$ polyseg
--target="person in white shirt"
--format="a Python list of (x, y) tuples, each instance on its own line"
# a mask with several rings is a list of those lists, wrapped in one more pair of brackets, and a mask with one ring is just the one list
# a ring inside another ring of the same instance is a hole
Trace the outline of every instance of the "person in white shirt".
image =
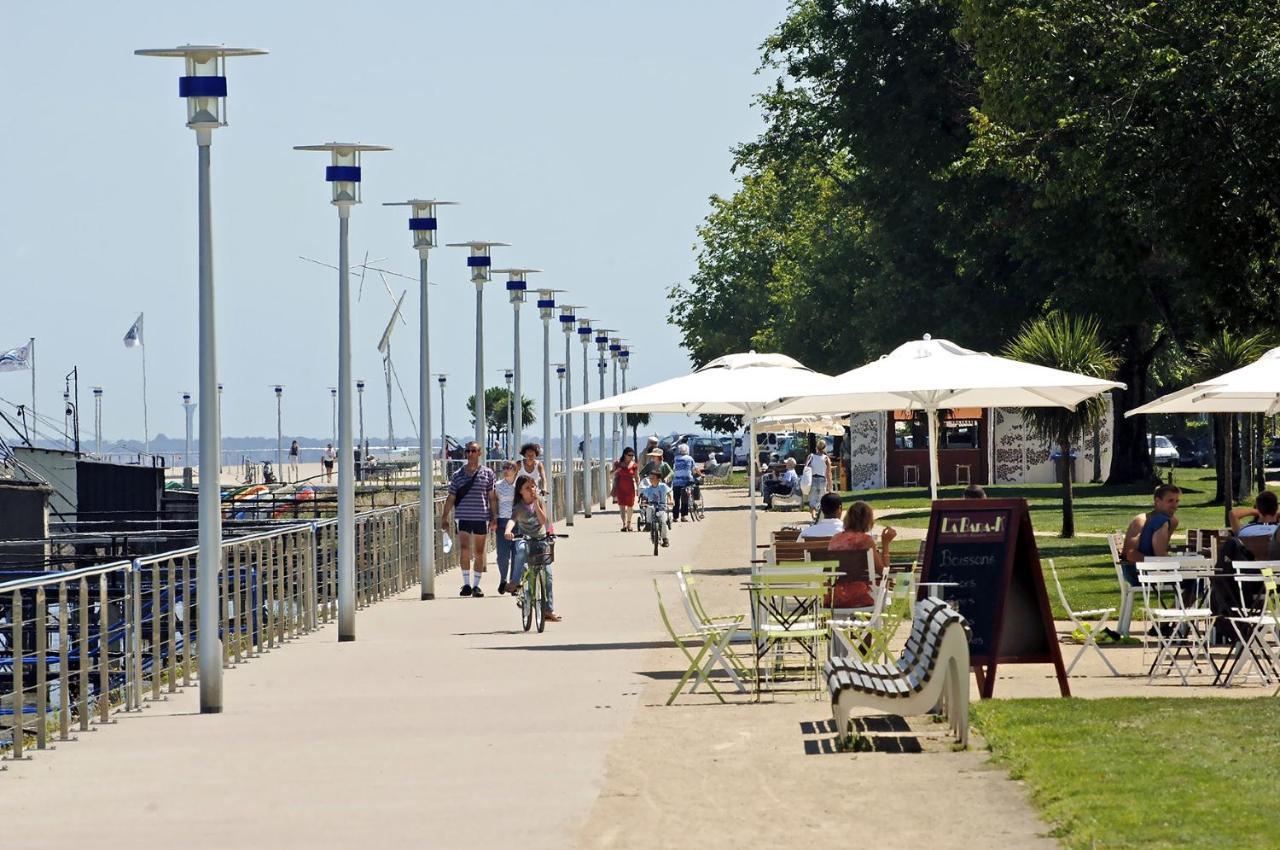
[(842, 509), (843, 505), (840, 496), (832, 491), (822, 495), (820, 502), (820, 507), (822, 518), (802, 531), (800, 535), (800, 539), (821, 538), (828, 538), (843, 530)]
[(811, 513), (816, 520), (819, 511), (820, 499), (828, 490), (828, 485), (831, 480), (831, 460), (826, 454), (826, 440), (821, 438), (816, 441), (816, 451), (808, 456), (805, 462), (805, 467), (810, 472), (811, 481), (808, 501)]
[[(1273, 536), (1280, 525), (1280, 501), (1274, 491), (1262, 490), (1256, 497), (1253, 508), (1236, 508), (1231, 511), (1230, 518), (1233, 533), (1240, 537)], [(1241, 524), (1246, 519), (1254, 520), (1247, 524)]]

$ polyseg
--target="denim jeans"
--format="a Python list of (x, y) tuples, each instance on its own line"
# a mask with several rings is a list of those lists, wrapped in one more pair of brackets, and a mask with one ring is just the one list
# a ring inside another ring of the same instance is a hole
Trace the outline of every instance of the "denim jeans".
[(512, 569), (512, 561), (514, 542), (506, 540), (505, 535), (506, 526), (509, 518), (498, 518), (498, 528), (496, 534), (496, 549), (499, 578), (500, 582), (506, 582)]
[[(528, 541), (523, 538), (518, 538), (513, 542), (509, 543), (513, 548), (511, 563), (511, 583), (520, 584), (528, 559)], [(548, 611), (554, 611), (553, 596), (553, 580), (551, 564), (544, 566), (546, 601), (544, 608)]]

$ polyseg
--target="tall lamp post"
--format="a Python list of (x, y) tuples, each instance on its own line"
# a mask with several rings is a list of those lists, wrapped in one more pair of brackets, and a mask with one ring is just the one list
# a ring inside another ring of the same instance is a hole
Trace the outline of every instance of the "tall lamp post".
[(102, 426), (101, 421), (103, 390), (101, 387), (92, 387), (95, 406), (95, 455), (101, 458), (101, 436)]
[[(576, 305), (560, 305), (559, 321), (565, 337), (564, 394), (561, 406), (561, 411), (572, 407), (572, 383), (568, 376), (568, 371), (571, 366), (571, 345), (576, 325), (575, 311), (580, 307)], [(567, 526), (573, 526), (576, 509), (574, 498), (575, 475), (573, 467), (574, 451), (572, 445), (572, 423), (570, 415), (566, 414), (562, 417), (565, 422), (565, 439), (562, 445), (562, 453), (564, 458), (566, 485), (565, 518)]]
[(326, 169), (325, 180), (332, 184), (331, 203), (338, 208), (339, 222), (338, 353), (338, 425), (339, 437), (338, 460), (338, 641), (343, 642), (355, 640), (354, 485), (354, 469), (351, 391), (352, 380), (349, 239), (349, 218), (352, 205), (360, 203), (361, 173), (361, 153), (391, 150), (383, 146), (331, 142), (319, 145), (297, 146), (294, 150), (321, 151), (331, 154), (331, 163)]
[[(361, 457), (360, 468), (363, 469), (363, 454), (366, 444), (365, 437), (363, 413), (363, 399), (365, 384), (364, 380), (358, 380), (356, 384), (358, 400), (358, 441), (357, 446), (362, 453)], [(355, 462), (353, 457), (353, 465)]]
[(447, 459), (448, 455), (445, 404), (445, 393), (447, 378), (447, 373), (437, 373), (440, 396), (440, 414), (441, 424), (440, 429), (442, 446), (441, 450), (442, 472), (446, 480), (449, 476)]
[(465, 247), (469, 249), (467, 264), (471, 271), (470, 278), (476, 289), (476, 329), (475, 333), (476, 347), (474, 412), (475, 416), (475, 440), (481, 446), (482, 456), (487, 454), (486, 428), (487, 424), (484, 390), (483, 309), (483, 285), (491, 280), (491, 248), (496, 247), (507, 247), (509, 243), (478, 241), (457, 243), (448, 243), (448, 247)]
[[(598, 417), (598, 440), (600, 467), (599, 466), (597, 493), (600, 509), (604, 510), (607, 506), (607, 496), (608, 488), (606, 462), (606, 442), (605, 413), (601, 411)], [(594, 337), (598, 350), (599, 398), (603, 399), (605, 395), (605, 377), (607, 369), (606, 355), (608, 350), (609, 336), (613, 329), (598, 328)]]
[(515, 418), (512, 391), (512, 385), (514, 374), (513, 369), (502, 369), (507, 393), (506, 430), (505, 453), (508, 458), (513, 457), (514, 426)]
[(283, 387), (280, 385), (275, 385), (274, 390), (277, 406), (277, 460), (276, 469), (279, 480), (284, 481), (283, 451), (282, 446), (282, 399)]
[[(179, 80), (179, 96), (185, 98), (187, 107), (187, 126), (195, 131), (198, 151), (198, 294), (199, 398), (209, 400), (215, 397), (217, 383), (210, 177), (212, 130), (224, 126), (227, 86), (225, 63), (226, 57), (260, 55), (267, 53), (260, 49), (186, 45), (178, 48), (135, 51), (135, 55), (184, 59), (185, 73)], [(201, 455), (199, 476), (197, 588), (199, 599), (218, 600), (221, 563), (220, 479), (217, 452), (206, 452)], [(219, 638), (220, 606), (216, 604), (198, 605), (197, 624), (201, 713), (221, 713), (223, 645)], [(219, 405), (205, 403), (200, 409), (200, 444), (206, 446), (220, 446), (218, 414)]]
[[(583, 480), (583, 518), (592, 518), (592, 492), (594, 484), (590, 461), (591, 455), (591, 441), (590, 414), (583, 413)], [(589, 404), (590, 392), (589, 373), (590, 363), (588, 347), (592, 340), (593, 331), (590, 318), (579, 318), (577, 331), (583, 350), (583, 405)]]
[(185, 421), (184, 471), (184, 483), (189, 485), (191, 472), (192, 420), (196, 405), (192, 405), (190, 392), (183, 392), (182, 397), (182, 403), (184, 411)]
[(520, 321), (520, 307), (527, 299), (527, 277), (542, 270), (530, 268), (508, 268), (494, 270), (508, 275), (506, 286), (510, 302), (513, 307), (513, 362), (515, 403), (511, 417), (514, 428), (511, 439), (512, 450), (507, 453), (514, 456), (514, 451), (518, 449), (523, 428), (523, 410)]
[(331, 441), (336, 442), (337, 440), (337, 387), (330, 387), (329, 391), (331, 398)]
[(547, 508), (549, 522), (554, 522), (554, 495), (552, 469), (553, 461), (551, 434), (552, 405), (551, 400), (550, 324), (556, 305), (554, 297), (558, 290), (550, 289), (538, 289), (537, 305), (543, 328), (543, 406), (541, 416), (543, 424), (543, 448), (548, 481), (544, 483), (551, 497), (548, 501)]
[[(619, 355), (622, 350), (622, 339), (618, 337), (611, 337), (609, 347), (609, 351), (612, 368), (612, 395), (618, 395), (618, 363)], [(615, 412), (612, 416), (613, 429), (612, 434), (612, 453), (614, 457), (619, 457), (621, 450), (621, 441), (620, 437), (621, 425), (621, 414)]]
[(222, 408), (223, 384), (218, 381), (216, 397), (217, 403), (216, 420), (218, 428), (217, 463), (220, 477), (222, 465), (221, 461), (223, 456), (222, 449)]
[[(413, 238), (413, 245), (419, 256), (420, 311), (419, 352), (419, 419), (421, 431), (420, 446), (418, 559), (422, 600), (434, 599), (434, 540), (435, 530), (433, 460), (431, 450), (431, 402), (430, 381), (428, 269), (430, 249), (437, 247), (437, 208), (446, 205), (455, 205), (452, 201), (412, 199), (402, 202), (388, 203), (383, 205), (410, 207), (409, 229)], [(444, 379), (442, 375), (440, 379), (442, 394)], [(443, 397), (441, 410), (443, 418)]]
[[(627, 372), (629, 365), (630, 347), (624, 344), (618, 354), (618, 358), (621, 374), (621, 390), (624, 394), (628, 391), (627, 386)], [(626, 415), (622, 413), (621, 418), (621, 425), (623, 432), (623, 438), (625, 442), (625, 431), (627, 426)], [(635, 446), (635, 451), (640, 451), (639, 446)]]
[[(562, 447), (562, 468), (566, 483), (566, 494), (571, 493), (567, 486), (572, 477), (571, 458), (567, 450), (568, 440), (565, 434), (566, 423), (570, 417), (561, 415), (559, 426), (559, 436)], [(555, 363), (554, 367), (559, 383), (559, 409), (563, 410), (565, 406), (565, 382), (567, 369), (564, 363)], [(572, 500), (566, 497), (564, 514), (568, 525), (572, 525)], [(548, 456), (549, 460), (554, 458), (548, 441)], [(554, 491), (553, 487), (549, 489), (552, 494), (552, 500), (554, 504)]]

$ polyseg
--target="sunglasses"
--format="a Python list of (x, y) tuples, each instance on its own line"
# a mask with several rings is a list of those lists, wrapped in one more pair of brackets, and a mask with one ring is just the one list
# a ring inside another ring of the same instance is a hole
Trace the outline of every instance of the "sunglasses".
[(468, 448), (464, 451), (468, 454), (479, 453), (481, 449), (477, 448)]

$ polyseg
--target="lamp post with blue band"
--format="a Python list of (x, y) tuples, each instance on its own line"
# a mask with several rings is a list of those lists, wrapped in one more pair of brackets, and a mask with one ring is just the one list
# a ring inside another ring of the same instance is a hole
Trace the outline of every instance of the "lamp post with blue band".
[(514, 436), (513, 425), (514, 421), (514, 405), (512, 385), (514, 374), (513, 370), (509, 368), (500, 370), (503, 374), (507, 392), (506, 428), (506, 439), (505, 454), (508, 459), (514, 457), (514, 450), (513, 446)]
[(484, 389), (483, 306), (483, 285), (491, 280), (491, 248), (496, 247), (507, 247), (509, 243), (478, 241), (448, 243), (448, 247), (467, 247), (470, 251), (467, 261), (471, 281), (476, 286), (476, 329), (475, 333), (476, 351), (474, 401), (475, 431), (474, 439), (481, 447), (482, 457), (486, 456), (488, 446), (486, 438), (487, 418)]
[(439, 385), (441, 408), (441, 452), (442, 474), (446, 484), (449, 480), (448, 455), (445, 404), (445, 392), (447, 380), (447, 373), (437, 373), (436, 377)]
[[(583, 412), (583, 439), (582, 443), (583, 471), (583, 518), (592, 518), (592, 492), (594, 485), (591, 467), (591, 441), (590, 414)], [(593, 331), (590, 318), (579, 318), (577, 331), (583, 350), (583, 364), (582, 368), (583, 384), (583, 406), (590, 402), (590, 392), (589, 371), (590, 363), (588, 347), (592, 341)]]
[[(563, 417), (565, 424), (565, 439), (561, 446), (564, 459), (566, 483), (565, 521), (567, 526), (573, 526), (576, 511), (575, 498), (575, 472), (573, 468), (574, 454), (572, 438), (572, 417), (566, 413)], [(566, 410), (572, 407), (572, 381), (568, 371), (571, 367), (571, 344), (576, 326), (575, 310), (579, 309), (579, 305), (560, 305), (560, 314), (559, 319), (565, 338), (565, 368), (564, 399), (560, 409)]]
[(326, 179), (332, 186), (332, 204), (338, 208), (339, 219), (338, 416), (339, 445), (338, 452), (338, 641), (355, 641), (354, 484), (355, 474), (352, 417), (351, 310), (350, 301), (349, 220), (351, 207), (361, 201), (361, 155), (366, 152), (388, 151), (390, 147), (331, 142), (322, 145), (296, 146), (295, 150), (329, 152), (332, 162), (326, 169)]
[[(199, 444), (207, 449), (199, 457), (197, 590), (201, 599), (218, 600), (221, 563), (221, 496), (219, 458), (220, 432), (218, 418), (220, 405), (208, 402), (217, 394), (216, 337), (212, 243), (210, 157), (213, 130), (226, 125), (225, 58), (266, 54), (261, 49), (187, 45), (175, 48), (138, 50), (134, 55), (184, 59), (185, 73), (179, 80), (179, 96), (187, 100), (187, 126), (196, 132), (198, 152), (198, 301), (199, 399), (206, 402), (199, 405)], [(198, 605), (197, 624), (201, 713), (221, 713), (223, 645), (219, 637), (220, 605)]]
[[(598, 416), (598, 445), (599, 467), (597, 478), (597, 493), (600, 509), (604, 510), (607, 506), (608, 485), (606, 463), (606, 441), (605, 414), (602, 410)], [(615, 329), (596, 328), (594, 339), (598, 349), (599, 399), (605, 398), (606, 353), (608, 349), (609, 335)]]
[[(618, 358), (622, 348), (622, 339), (618, 337), (611, 337), (609, 347), (610, 358), (612, 363), (612, 395), (618, 395)], [(621, 449), (620, 441), (621, 419), (621, 414), (614, 412), (612, 420), (613, 426), (612, 439), (613, 457), (619, 457)]]
[[(627, 383), (627, 371), (629, 366), (630, 346), (624, 345), (618, 353), (618, 357), (621, 374), (621, 392), (625, 394), (628, 390)], [(626, 420), (625, 413), (622, 417), (622, 427), (625, 439)], [(640, 448), (636, 445), (636, 452)]]
[[(566, 480), (566, 494), (564, 514), (566, 518), (566, 524), (572, 525), (572, 504), (568, 482), (572, 479), (571, 460), (567, 452), (568, 440), (565, 433), (565, 425), (569, 418), (561, 414), (560, 418), (559, 435), (562, 447), (562, 453), (564, 457), (562, 471)], [(553, 364), (559, 383), (559, 410), (565, 409), (565, 381), (567, 370), (565, 363), (557, 363)], [(554, 478), (552, 485), (548, 488), (552, 494), (552, 500), (554, 504)], [(553, 459), (550, 447), (548, 447), (548, 455), (549, 461)], [(553, 464), (549, 463), (548, 470), (553, 469)]]
[(543, 423), (543, 444), (544, 466), (548, 479), (542, 483), (549, 496), (546, 506), (549, 521), (554, 522), (554, 492), (552, 471), (553, 467), (553, 456), (551, 438), (551, 421), (552, 413), (550, 379), (552, 365), (550, 361), (550, 322), (554, 315), (556, 304), (554, 297), (559, 291), (554, 289), (538, 289), (537, 306), (543, 327), (543, 406), (541, 416)]
[(506, 286), (510, 302), (513, 307), (513, 342), (514, 404), (509, 404), (510, 417), (513, 427), (511, 434), (512, 447), (509, 453), (513, 458), (518, 449), (523, 428), (523, 409), (520, 324), (520, 307), (527, 299), (527, 276), (542, 271), (534, 268), (508, 268), (494, 270), (508, 275)]
[[(430, 249), (437, 247), (437, 207), (456, 204), (452, 201), (411, 199), (403, 202), (384, 203), (385, 206), (410, 206), (409, 229), (413, 238), (413, 246), (419, 253), (420, 312), (419, 353), (419, 419), (421, 431), (420, 442), (418, 561), (422, 600), (434, 599), (434, 576), (435, 528), (433, 462), (431, 448), (431, 390), (430, 383), (428, 265)], [(440, 379), (442, 393), (444, 379), (442, 375)]]

